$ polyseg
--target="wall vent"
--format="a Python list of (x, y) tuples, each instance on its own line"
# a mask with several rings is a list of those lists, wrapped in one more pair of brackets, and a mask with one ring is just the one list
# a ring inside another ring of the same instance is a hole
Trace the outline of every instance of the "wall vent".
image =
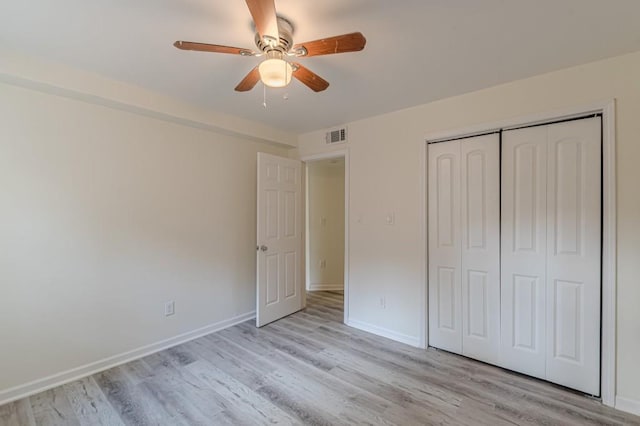
[(347, 129), (346, 127), (338, 129), (332, 130), (326, 133), (326, 144), (343, 143), (347, 141)]

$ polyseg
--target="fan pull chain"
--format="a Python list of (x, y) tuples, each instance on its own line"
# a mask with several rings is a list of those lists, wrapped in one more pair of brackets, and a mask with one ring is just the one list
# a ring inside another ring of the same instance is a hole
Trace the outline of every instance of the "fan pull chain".
[(267, 85), (263, 84), (263, 106), (266, 110), (267, 107), (266, 96), (266, 86)]

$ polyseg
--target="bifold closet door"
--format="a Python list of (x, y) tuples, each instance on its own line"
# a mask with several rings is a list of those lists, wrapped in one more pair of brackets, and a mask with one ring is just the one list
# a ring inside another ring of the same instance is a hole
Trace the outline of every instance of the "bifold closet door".
[(460, 140), (432, 144), (428, 146), (428, 285), (429, 311), (429, 345), (456, 353), (462, 353), (461, 275), (460, 196)]
[(545, 352), (546, 243), (546, 216), (547, 132), (546, 127), (539, 126), (503, 132), (502, 151), (502, 162), (501, 271), (501, 366), (536, 377), (545, 378)]
[(499, 134), (481, 136), (429, 145), (429, 198), (429, 345), (492, 363), (497, 363), (499, 358), (500, 332), (499, 229)]
[(601, 264), (601, 117), (595, 117), (548, 126), (547, 239), (547, 284), (546, 299), (547, 357), (546, 372), (547, 380), (595, 395), (600, 395)]
[(462, 274), (461, 278), (462, 298), (462, 355), (495, 364), (499, 362), (500, 336), (500, 168), (499, 134), (491, 134), (461, 140), (461, 233), (462, 241), (461, 248)]
[(597, 117), (503, 132), (501, 285), (502, 309), (501, 352), (502, 366), (594, 395), (600, 394), (600, 314), (601, 276), (601, 119)]

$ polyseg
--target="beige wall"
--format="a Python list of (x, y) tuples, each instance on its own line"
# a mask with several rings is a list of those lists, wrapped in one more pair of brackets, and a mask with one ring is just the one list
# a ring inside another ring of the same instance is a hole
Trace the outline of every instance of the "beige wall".
[[(116, 355), (255, 310), (256, 152), (260, 151), (286, 156), (286, 150), (240, 137), (228, 136), (92, 104), (0, 83), (0, 401), (6, 389)], [(175, 299), (176, 315), (164, 317), (164, 302)]]
[[(307, 163), (308, 184), (309, 252), (309, 278), (308, 289), (315, 290), (329, 289), (335, 290), (344, 288), (344, 243), (345, 197), (345, 168), (344, 159), (340, 158)], [(324, 259), (325, 267), (320, 265)]]
[[(351, 319), (400, 336), (420, 340), (424, 322), (421, 310), (424, 300), (424, 242), (422, 238), (422, 205), (424, 187), (421, 181), (424, 141), (428, 134), (508, 119), (514, 117), (573, 107), (616, 98), (618, 221), (618, 261), (617, 396), (640, 403), (640, 369), (636, 366), (640, 354), (640, 261), (640, 166), (640, 52), (511, 83), (397, 112), (349, 123), (350, 191), (349, 315)], [(324, 132), (314, 132), (300, 136), (298, 155), (306, 156), (330, 150), (324, 143)], [(385, 216), (395, 211), (396, 224), (391, 226), (385, 224)], [(379, 297), (387, 297), (386, 309), (380, 308)]]

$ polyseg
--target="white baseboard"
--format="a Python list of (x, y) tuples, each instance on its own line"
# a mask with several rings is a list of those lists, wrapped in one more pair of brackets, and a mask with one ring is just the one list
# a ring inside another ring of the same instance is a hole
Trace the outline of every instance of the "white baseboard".
[(143, 357), (224, 329), (255, 318), (256, 312), (252, 311), (226, 320), (221, 321), (160, 341), (129, 351), (100, 360), (27, 383), (0, 391), (0, 406), (73, 381)]
[(313, 284), (313, 283), (309, 285), (308, 291), (340, 291), (344, 290), (344, 284), (325, 284), (319, 283)]
[(411, 336), (400, 333), (384, 328), (354, 319), (347, 319), (346, 325), (386, 338), (420, 348), (421, 344), (419, 337)]
[(622, 411), (637, 415), (640, 415), (640, 401), (628, 398), (621, 397), (616, 395), (615, 402), (615, 408)]

